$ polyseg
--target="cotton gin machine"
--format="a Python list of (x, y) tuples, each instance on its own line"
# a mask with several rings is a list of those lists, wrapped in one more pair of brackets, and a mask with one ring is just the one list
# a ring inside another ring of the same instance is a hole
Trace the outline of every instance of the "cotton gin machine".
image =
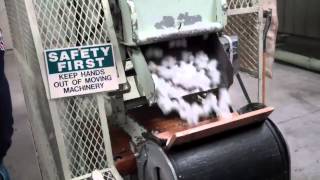
[(251, 103), (238, 110), (233, 109), (227, 89), (233, 84), (234, 75), (240, 78), (237, 72), (239, 62), (237, 60), (237, 37), (220, 36), (227, 21), (226, 11), (227, 5), (225, 0), (126, 0), (120, 0), (110, 3), (114, 25), (119, 42), (121, 55), (125, 62), (125, 72), (128, 82), (123, 96), (116, 95), (110, 99), (110, 111), (112, 122), (110, 133), (114, 158), (118, 170), (122, 176), (129, 179), (135, 177), (140, 180), (224, 180), (270, 180), (285, 180), (290, 179), (290, 162), (288, 150), (284, 139), (277, 127), (268, 117), (274, 108), (263, 105)]

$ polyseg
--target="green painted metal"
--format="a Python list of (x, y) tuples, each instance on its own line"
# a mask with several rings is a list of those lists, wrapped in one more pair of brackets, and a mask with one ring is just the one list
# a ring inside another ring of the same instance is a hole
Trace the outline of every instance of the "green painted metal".
[(198, 0), (195, 4), (195, 0), (152, 0), (148, 1), (142, 0), (118, 0), (120, 9), (121, 9), (123, 31), (123, 44), (133, 47), (130, 50), (131, 58), (136, 74), (137, 86), (140, 96), (145, 96), (151, 105), (155, 100), (155, 86), (145, 58), (140, 49), (135, 47), (143, 44), (147, 44), (182, 37), (221, 31), (227, 22), (227, 16), (226, 12), (227, 8), (227, 4), (226, 0)]
[(166, 39), (170, 39), (173, 37), (181, 37), (211, 32), (221, 31), (226, 24), (227, 20), (226, 9), (227, 11), (227, 5), (226, 0), (198, 0), (195, 4), (195, 0), (152, 0), (148, 1), (142, 0), (119, 0), (120, 8), (122, 13), (122, 17), (124, 37), (125, 44), (129, 45), (146, 44)]
[(132, 62), (137, 75), (136, 74), (137, 82), (137, 88), (141, 96), (145, 96), (150, 104), (153, 104), (155, 101), (155, 85), (150, 72), (146, 61), (143, 54), (139, 48), (135, 48), (130, 52), (132, 53), (131, 60)]

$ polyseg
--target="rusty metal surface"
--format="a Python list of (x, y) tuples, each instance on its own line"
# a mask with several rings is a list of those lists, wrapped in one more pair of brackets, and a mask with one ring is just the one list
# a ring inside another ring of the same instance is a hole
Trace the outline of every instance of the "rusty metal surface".
[(131, 174), (135, 172), (136, 170), (136, 158), (130, 147), (130, 139), (131, 139), (122, 129), (114, 127), (110, 127), (110, 135), (112, 147), (113, 155), (115, 162), (116, 167), (120, 174), (125, 175)]
[[(177, 113), (172, 113), (168, 115), (164, 115), (161, 111), (157, 106), (153, 106), (149, 107), (148, 106), (144, 106), (139, 108), (128, 111), (128, 115), (139, 123), (146, 128), (149, 132), (153, 132), (155, 134), (159, 134), (165, 132), (171, 132), (173, 133), (185, 130), (193, 127), (195, 126), (190, 125), (185, 121), (181, 119)], [(208, 119), (202, 119), (199, 124), (202, 124), (207, 123)], [(217, 119), (213, 118), (208, 121), (214, 121)]]

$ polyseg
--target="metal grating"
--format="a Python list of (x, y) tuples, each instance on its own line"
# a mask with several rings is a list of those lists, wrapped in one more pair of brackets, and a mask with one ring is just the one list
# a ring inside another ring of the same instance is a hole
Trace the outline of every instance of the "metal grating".
[(248, 73), (252, 75), (258, 79), (258, 84), (257, 101), (262, 103), (263, 99), (263, 72), (262, 68), (263, 56), (263, 20), (261, 4), (261, 0), (227, 0), (228, 4), (228, 23), (225, 29), (225, 34), (230, 35), (237, 35), (239, 38), (239, 56), (240, 66), (241, 70)]
[(99, 116), (99, 113), (97, 105), (97, 99), (93, 96), (85, 96), (81, 97), (76, 97), (63, 99), (58, 102), (59, 110), (59, 116), (61, 120), (60, 125), (61, 126), (67, 151), (67, 156), (70, 162), (69, 167), (71, 172), (72, 178), (81, 176), (90, 173), (94, 170), (98, 169), (100, 170), (105, 168), (108, 166), (107, 159), (105, 152), (105, 148), (103, 138), (103, 134)]
[(231, 9), (236, 9), (249, 8), (255, 6), (257, 2), (257, 0), (230, 0), (226, 1), (228, 2), (228, 9), (233, 10)]
[(228, 16), (228, 23), (225, 29), (225, 33), (229, 35), (237, 35), (239, 38), (239, 57), (241, 70), (245, 71), (257, 77), (259, 73), (259, 64), (260, 52), (259, 47), (260, 35), (259, 12), (254, 12), (256, 13), (252, 13), (233, 15)]
[[(102, 172), (104, 179), (105, 180), (114, 180), (114, 176), (113, 176), (111, 171), (108, 169), (109, 170), (102, 171)], [(92, 178), (90, 177), (86, 178), (83, 180), (92, 180)]]
[[(70, 178), (75, 178), (89, 174), (93, 171), (108, 168), (108, 158), (105, 151), (112, 151), (106, 148), (104, 142), (103, 129), (98, 109), (97, 97), (89, 95), (87, 96), (66, 98), (55, 101), (60, 125), (64, 143), (67, 162), (69, 168)], [(42, 46), (46, 49), (65, 47), (69, 47), (105, 43), (109, 42), (102, 4), (100, 0), (91, 0), (75, 1), (57, 0), (53, 1), (43, 0), (33, 0), (36, 15), (42, 42)]]
[[(28, 93), (36, 94), (36, 90), (30, 88), (35, 87), (39, 88), (39, 95), (32, 95), (31, 103), (38, 101), (43, 109), (39, 110), (43, 117), (48, 116), (48, 108), (50, 108), (52, 119), (57, 140), (63, 170), (65, 179), (87, 179), (93, 170), (99, 170), (108, 169), (104, 174), (107, 180), (115, 179), (119, 177), (114, 168), (110, 168), (113, 160), (110, 145), (108, 140), (106, 120), (105, 112), (101, 113), (103, 105), (98, 103), (99, 99), (103, 99), (102, 96), (91, 95), (78, 97), (73, 97), (50, 101), (45, 96), (40, 70), (46, 68), (39, 65), (38, 58), (41, 62), (43, 57), (37, 55), (36, 46), (38, 51), (46, 49), (108, 43), (109, 39), (107, 33), (107, 25), (101, 0), (84, 0), (80, 1), (74, 0), (5, 0), (13, 36), (14, 44), (15, 48), (22, 58), (25, 58), (25, 62), (21, 62), (24, 69), (22, 76), (30, 76), (30, 81), (24, 87)], [(42, 49), (37, 46), (37, 42), (34, 38), (34, 27), (38, 30)], [(35, 15), (35, 24), (29, 19), (30, 13)], [(49, 122), (51, 118), (47, 118)]]
[(33, 0), (35, 8), (40, 32), (42, 39), (43, 47), (46, 49), (50, 48), (71, 47), (75, 46), (96, 44), (110, 42), (107, 35), (106, 22), (104, 17), (103, 8), (100, 0), (91, 0), (75, 1), (57, 0), (53, 1), (45, 0)]
[(112, 171), (107, 171), (103, 173), (103, 176), (105, 180), (114, 180), (114, 178), (111, 172)]

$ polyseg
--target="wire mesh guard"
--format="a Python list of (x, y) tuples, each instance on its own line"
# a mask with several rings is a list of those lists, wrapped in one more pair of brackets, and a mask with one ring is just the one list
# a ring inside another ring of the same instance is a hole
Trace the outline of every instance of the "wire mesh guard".
[(58, 101), (59, 110), (59, 114), (61, 121), (60, 125), (62, 129), (67, 150), (67, 157), (70, 162), (69, 166), (73, 177), (78, 177), (91, 172), (96, 169), (102, 170), (108, 166), (106, 159), (107, 160), (103, 138), (103, 134), (98, 111), (96, 98), (93, 96), (88, 96), (84, 97), (80, 97), (68, 98)]
[(228, 17), (228, 22), (224, 32), (228, 35), (237, 35), (239, 38), (239, 57), (241, 70), (246, 72), (256, 77), (260, 76), (259, 75), (259, 71), (260, 51), (259, 47), (260, 37), (260, 33), (261, 26), (259, 18), (259, 0), (228, 0), (228, 14), (230, 14)]
[(257, 77), (259, 72), (259, 35), (260, 31), (259, 30), (260, 26), (259, 21), (259, 15), (258, 11), (253, 13), (241, 14), (236, 15), (232, 15), (228, 17), (228, 23), (225, 29), (225, 33), (229, 35), (237, 35), (239, 38), (239, 57), (241, 70), (249, 73)]
[[(115, 179), (111, 171), (107, 169), (105, 170), (100, 171), (104, 179), (105, 180), (114, 180)], [(88, 176), (86, 177), (88, 178), (81, 178), (84, 180), (93, 180), (93, 178)]]
[(53, 1), (43, 0), (32, 0), (35, 6), (39, 28), (43, 42), (44, 49), (52, 48), (69, 47), (83, 45), (89, 45), (99, 43), (105, 43), (109, 41), (107, 34), (106, 26), (106, 22), (104, 16), (103, 8), (100, 0), (91, 0), (75, 1), (57, 0)]
[(228, 9), (234, 9), (249, 8), (254, 6), (255, 4), (256, 6), (257, 0), (229, 0), (227, 1), (228, 3)]
[[(104, 142), (103, 129), (98, 109), (96, 96), (92, 95), (85, 96), (66, 98), (59, 100), (55, 100), (57, 104), (57, 110), (65, 148), (66, 156), (71, 178), (80, 177), (89, 174), (94, 170), (100, 170), (108, 168), (107, 159), (113, 157), (107, 157), (106, 152), (110, 149), (106, 149)], [(103, 8), (100, 0), (91, 0), (75, 1), (57, 0), (53, 1), (45, 0), (33, 0), (36, 15), (42, 42), (42, 46), (47, 49), (106, 43), (109, 41), (106, 28), (106, 22), (104, 16)], [(106, 179), (114, 179), (110, 171), (105, 172)]]

